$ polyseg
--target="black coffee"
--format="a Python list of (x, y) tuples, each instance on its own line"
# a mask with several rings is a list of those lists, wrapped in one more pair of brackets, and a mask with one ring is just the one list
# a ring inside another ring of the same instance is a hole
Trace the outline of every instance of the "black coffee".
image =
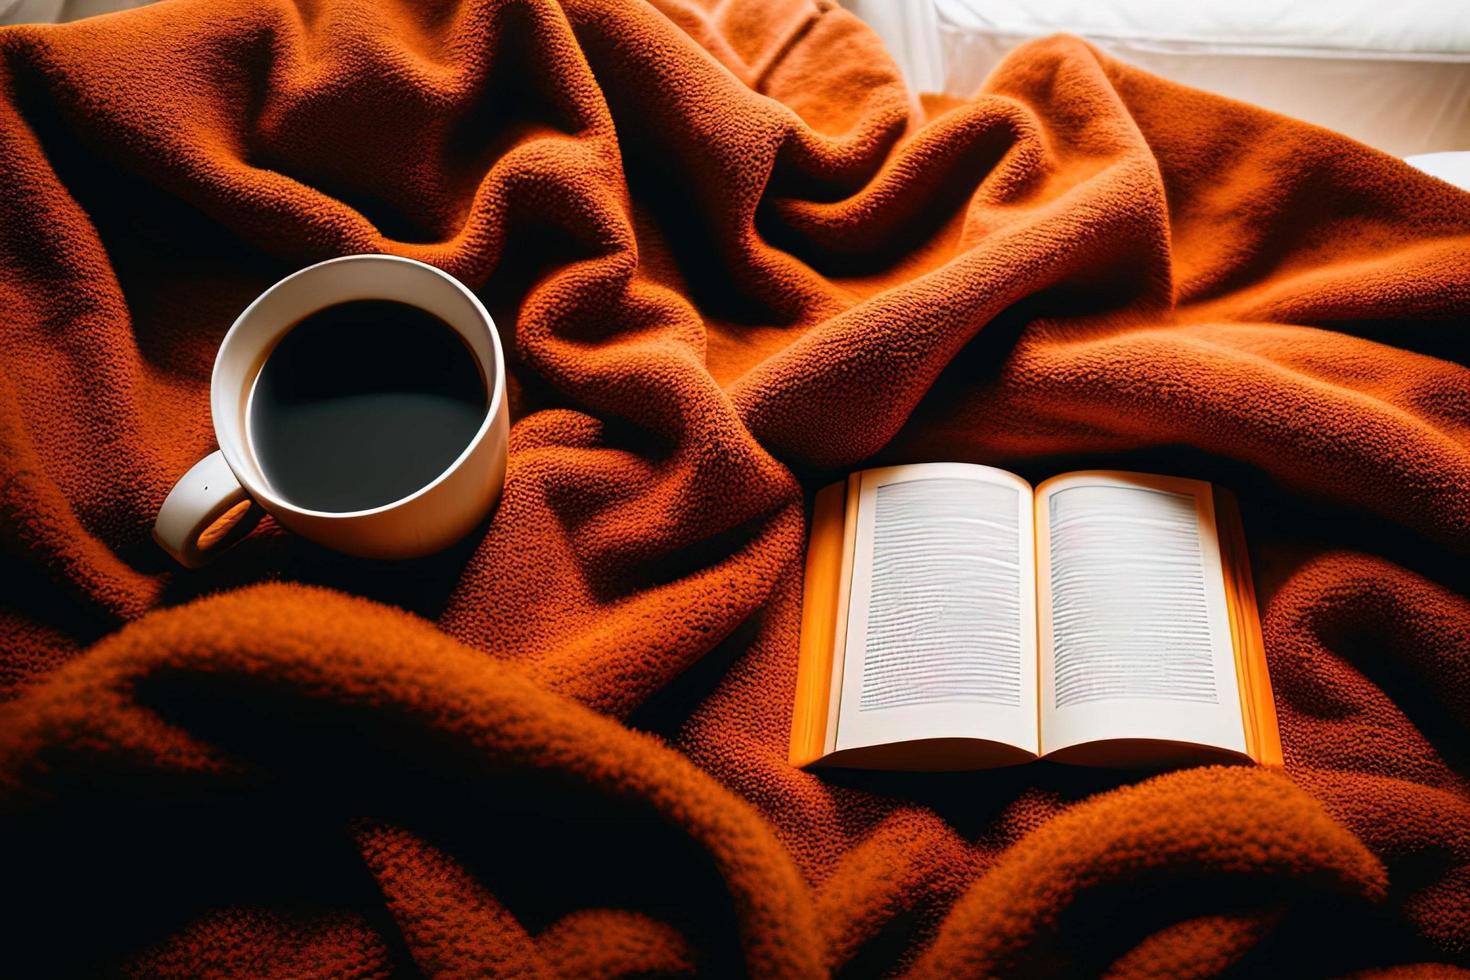
[(307, 509), (339, 512), (366, 509), (390, 503), (416, 491), (442, 474), (468, 445), (487, 415), (487, 393), (476, 359), (459, 334), (435, 316), (410, 305), (389, 300), (363, 300), (337, 304), (307, 316), (294, 325), (269, 354), (257, 378), (249, 416), (250, 431), (259, 462), (271, 486), (288, 501)]

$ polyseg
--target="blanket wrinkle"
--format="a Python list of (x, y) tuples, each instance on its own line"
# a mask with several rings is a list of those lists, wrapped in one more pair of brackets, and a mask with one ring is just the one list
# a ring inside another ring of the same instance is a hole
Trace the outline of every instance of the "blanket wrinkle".
[[(0, 919), (6, 975), (262, 976), (573, 975), (1447, 974), (1470, 965), (1470, 599), (1470, 349), (1470, 196), (1340, 135), (1147, 75), (1071, 37), (1051, 37), (1016, 50), (972, 98), (910, 97), (873, 32), (829, 0), (216, 0), (172, 0), (107, 18), (0, 30), (0, 577), (0, 859), (21, 909)], [(1092, 464), (1212, 478), (1239, 491), (1255, 563), (1287, 764), (1284, 773), (1212, 768), (1157, 775), (1038, 766), (963, 774), (805, 773), (785, 763), (800, 612), (805, 502), (849, 467), (928, 459), (997, 463), (1032, 479)], [(211, 568), (172, 569), (147, 532), (174, 479), (214, 447), (207, 384), (218, 341), (253, 296), (302, 264), (353, 252), (386, 252), (437, 264), (482, 296), (505, 341), (513, 425), (505, 490), (495, 515), (444, 555), (394, 565), (350, 560), (288, 535), (269, 519)]]
[[(394, 768), (428, 772), (450, 760), (454, 785), (479, 780), (483, 788), (459, 799), (466, 806), (536, 807), (536, 783), (582, 791), (581, 806), (613, 813), (611, 848), (620, 828), (638, 829), (641, 821), (622, 812), (621, 803), (653, 811), (654, 833), (688, 835), (723, 881), (752, 970), (773, 975), (809, 975), (816, 967), (810, 945), (796, 940), (812, 927), (805, 887), (755, 811), (668, 749), (541, 688), (512, 669), (497, 667), (408, 614), (321, 590), (273, 585), (241, 590), (159, 614), (161, 631), (136, 623), (104, 641), (89, 657), (63, 668), (6, 716), (7, 745), (0, 766), (6, 816), (25, 820), (52, 805), (128, 807), (138, 802), (108, 785), (110, 769), (137, 769), (162, 802), (261, 788), (257, 770), (264, 765), (293, 793), (306, 795), (305, 779), (357, 785), (358, 805), (373, 805), (376, 788), (359, 783), (365, 773), (314, 772), (338, 753), (337, 738), (362, 747), (380, 739), (384, 757), (371, 763), (386, 779)], [(370, 822), (357, 826), (357, 837), (412, 945), (430, 957), (446, 932), (473, 939), (475, 957), (509, 957), (520, 927), (496, 912), (492, 899), (436, 854)], [(260, 731), (248, 740), (232, 729), (229, 749), (218, 749), (190, 729), (210, 730), (221, 713)], [(167, 841), (147, 841), (165, 851), (147, 855), (162, 876), (174, 873), (171, 863), (199, 856), (167, 853)], [(466, 932), (441, 920), (450, 913), (500, 924)], [(306, 813), (347, 801), (329, 789), (325, 801), (300, 801)], [(10, 867), (26, 865), (25, 842), (10, 839)], [(433, 753), (456, 734), (461, 747), (436, 762)], [(235, 706), (210, 705), (210, 691), (231, 692)], [(405, 848), (423, 852), (410, 870), (399, 866)], [(478, 908), (460, 908), (445, 892), (464, 892)], [(270, 623), (260, 623), (255, 611), (264, 602), (274, 610)], [(76, 790), (96, 779), (99, 799)], [(62, 894), (77, 883), (65, 879), (48, 885)], [(242, 632), (256, 636), (246, 647), (230, 642)], [(363, 637), (341, 626), (356, 622), (369, 630)], [(544, 846), (567, 846), (553, 835)], [(508, 800), (487, 788), (498, 783)], [(438, 868), (420, 878), (425, 863)], [(326, 721), (316, 712), (331, 704)]]
[(538, 938), (544, 956), (557, 976), (592, 977), (687, 975), (695, 973), (697, 962), (684, 937), (667, 924), (640, 914), (617, 909), (590, 909), (568, 915), (540, 934)]
[(1227, 972), (1244, 958), (1254, 946), (1268, 939), (1282, 917), (1280, 909), (1268, 908), (1233, 914), (1213, 914), (1179, 921), (1161, 929), (1111, 964), (1103, 975), (1113, 980), (1129, 978), (1171, 977), (1176, 979), (1213, 977)]
[[(1053, 943), (1039, 942), (1032, 934), (1052, 928), (1074, 901), (1083, 900), (1102, 883), (1113, 889), (1124, 883), (1134, 888), (1154, 875), (1173, 876), (1183, 867), (1198, 866), (1221, 878), (1258, 875), (1270, 879), (1275, 868), (1291, 868), (1291, 877), (1314, 890), (1342, 891), (1369, 900), (1381, 899), (1386, 888), (1384, 869), (1369, 850), (1302, 793), (1289, 791), (1282, 776), (1264, 771), (1204, 769), (1172, 774), (1098, 797), (1063, 814), (1015, 846), (955, 904), (931, 946), (913, 966), (914, 976), (971, 976), (1008, 975), (1036, 968), (1016, 958), (1021, 951), (1053, 958)], [(1318, 900), (1309, 892), (1303, 903)]]
[[(363, 822), (355, 834), (370, 869), (377, 878), (420, 971), (429, 976), (545, 978), (553, 975), (536, 948), (532, 938), (508, 911), (451, 860), (411, 834), (392, 826)], [(465, 950), (460, 937), (473, 935), (478, 940), (475, 948)]]
[(267, 976), (291, 977), (300, 980), (329, 980), (344, 976), (387, 976), (392, 964), (392, 952), (363, 917), (339, 912), (289, 918), (261, 908), (243, 908), (203, 921), (191, 923), (181, 930), (188, 942), (175, 946), (158, 945), (143, 951), (124, 974), (138, 980), (157, 978)]

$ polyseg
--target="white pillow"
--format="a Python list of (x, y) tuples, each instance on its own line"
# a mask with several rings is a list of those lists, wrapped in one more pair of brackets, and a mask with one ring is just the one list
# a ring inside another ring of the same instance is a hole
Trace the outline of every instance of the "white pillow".
[(1462, 152), (1440, 152), (1407, 157), (1406, 162), (1420, 170), (1466, 191), (1470, 191), (1470, 151)]
[(145, 5), (153, 0), (0, 0), (0, 26), (28, 23), (52, 23), (63, 22)]
[(883, 35), (914, 86), (969, 97), (1006, 53), (1024, 41), (1061, 32), (1078, 34), (1123, 60), (1170, 79), (1252, 103), (1331, 128), (1396, 155), (1470, 148), (1470, 0), (917, 0), (911, 3), (845, 0)]

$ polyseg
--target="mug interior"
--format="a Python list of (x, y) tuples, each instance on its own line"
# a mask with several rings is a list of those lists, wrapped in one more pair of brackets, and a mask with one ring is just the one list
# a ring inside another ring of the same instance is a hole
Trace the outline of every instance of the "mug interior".
[[(471, 292), (456, 279), (427, 264), (395, 256), (359, 255), (334, 259), (305, 268), (270, 287), (241, 314), (224, 339), (216, 359), (211, 386), (211, 403), (218, 444), (243, 487), (256, 499), (271, 508), (320, 517), (347, 517), (375, 513), (400, 505), (434, 486), (461, 464), (486, 435), (503, 399), (503, 357), (491, 318)], [(354, 511), (319, 511), (300, 506), (276, 492), (259, 460), (249, 432), (249, 402), (257, 376), (279, 341), (302, 319), (325, 308), (354, 300), (394, 300), (428, 311), (456, 331), (473, 355), (485, 384), (486, 408), (481, 425), (459, 455), (435, 478), (404, 497), (372, 508)]]

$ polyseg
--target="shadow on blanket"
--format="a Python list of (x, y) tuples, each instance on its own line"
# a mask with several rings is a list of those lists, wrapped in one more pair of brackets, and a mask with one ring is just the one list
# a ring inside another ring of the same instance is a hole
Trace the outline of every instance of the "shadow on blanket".
[[(292, 975), (874, 974), (1341, 972), (1470, 961), (1470, 601), (1463, 557), (1470, 548), (1470, 197), (1343, 137), (1143, 75), (1065, 37), (1020, 48), (972, 100), (911, 102), (873, 34), (827, 2), (173, 2), (110, 18), (0, 32), (0, 763), (0, 859), (12, 908), (0, 927), (7, 974)], [(1055, 767), (939, 776), (800, 773), (785, 764), (798, 615), (804, 492), (853, 465), (926, 459), (989, 461), (1034, 477), (1099, 461), (1220, 480), (1241, 490), (1262, 597), (1287, 768), (1096, 774)], [(337, 254), (383, 250), (439, 264), (483, 295), (508, 342), (514, 427), (506, 491), (496, 516), (450, 553), (396, 566), (350, 561), (285, 535), (269, 521), (216, 566), (188, 575), (168, 566), (147, 532), (171, 481), (212, 446), (206, 390), (214, 348), (248, 298), (288, 270)]]

